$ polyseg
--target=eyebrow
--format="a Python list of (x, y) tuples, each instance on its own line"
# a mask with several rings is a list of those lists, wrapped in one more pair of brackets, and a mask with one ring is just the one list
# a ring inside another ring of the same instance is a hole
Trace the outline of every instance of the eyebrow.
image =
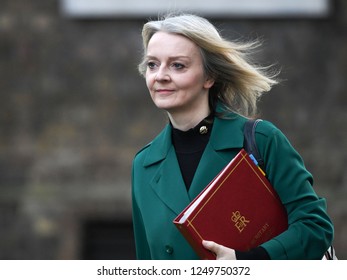
[[(170, 60), (183, 59), (181, 58), (186, 59), (192, 60), (191, 59), (191, 57), (183, 55), (179, 55), (177, 56), (170, 56), (169, 59)], [(150, 55), (146, 56), (146, 59), (157, 59), (157, 57), (155, 56)]]

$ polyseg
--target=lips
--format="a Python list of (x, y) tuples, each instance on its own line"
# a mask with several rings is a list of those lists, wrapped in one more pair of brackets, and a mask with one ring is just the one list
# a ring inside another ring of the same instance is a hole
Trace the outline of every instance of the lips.
[(160, 94), (169, 94), (175, 91), (172, 89), (157, 89), (154, 91)]

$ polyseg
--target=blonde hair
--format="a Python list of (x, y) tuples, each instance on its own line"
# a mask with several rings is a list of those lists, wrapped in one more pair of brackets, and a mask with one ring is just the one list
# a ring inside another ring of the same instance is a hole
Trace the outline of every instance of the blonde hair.
[(154, 21), (150, 21), (144, 25), (142, 33), (144, 52), (144, 57), (138, 68), (141, 75), (145, 75), (147, 65), (145, 58), (148, 44), (151, 38), (156, 32), (160, 31), (182, 35), (194, 42), (200, 49), (204, 66), (205, 74), (209, 77), (213, 78), (215, 82), (209, 93), (209, 100), (211, 109), (215, 110), (217, 103), (221, 102), (225, 111), (231, 111), (247, 117), (254, 117), (257, 113), (257, 102), (264, 92), (269, 91), (273, 85), (277, 83), (275, 79), (276, 74), (271, 76), (267, 73), (270, 67), (258, 67), (250, 63), (250, 58), (251, 50), (259, 46), (258, 42), (243, 43), (237, 42), (232, 42), (222, 38), (216, 28), (207, 19), (191, 14), (183, 14), (181, 15), (169, 15), (160, 20)]

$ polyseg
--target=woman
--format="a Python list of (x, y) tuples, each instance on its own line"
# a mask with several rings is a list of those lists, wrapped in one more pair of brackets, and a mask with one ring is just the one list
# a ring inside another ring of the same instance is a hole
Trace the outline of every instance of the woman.
[[(194, 15), (177, 15), (146, 23), (143, 28), (144, 57), (139, 67), (140, 73), (145, 77), (151, 98), (157, 107), (167, 112), (169, 123), (153, 141), (136, 154), (134, 159), (132, 178), (133, 219), (137, 255), (137, 259), (197, 259), (198, 257), (173, 224), (173, 220), (189, 203), (239, 151), (243, 146), (243, 127), (247, 119), (255, 116), (259, 97), (265, 92), (269, 91), (277, 81), (265, 73), (265, 69), (254, 67), (248, 61), (247, 54), (254, 44), (236, 44), (223, 39), (213, 25), (205, 19)], [(218, 259), (321, 259), (333, 239), (333, 226), (326, 212), (325, 200), (317, 196), (312, 187), (312, 175), (305, 169), (302, 159), (290, 144), (285, 136), (271, 123), (264, 121), (257, 126), (256, 135), (257, 145), (266, 164), (266, 172), (270, 181), (278, 193), (288, 213), (289, 229), (282, 234), (247, 252), (236, 251), (232, 248), (226, 248), (212, 241), (203, 241), (205, 248), (214, 252)]]

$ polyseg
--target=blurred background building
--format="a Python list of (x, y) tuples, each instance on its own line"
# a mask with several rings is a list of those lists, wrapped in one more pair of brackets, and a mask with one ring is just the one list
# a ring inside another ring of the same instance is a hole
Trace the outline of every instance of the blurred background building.
[[(137, 66), (142, 53), (141, 29), (148, 17), (156, 18), (159, 11), (153, 9), (142, 13), (132, 14), (126, 10), (121, 13), (103, 8), (98, 13), (76, 8), (66, 5), (84, 1), (34, 0), (0, 0), (0, 259), (133, 259), (135, 255), (132, 232), (130, 187), (131, 164), (134, 154), (161, 130), (166, 121), (165, 114), (156, 109), (150, 100), (144, 81), (137, 73)], [(257, 61), (267, 65), (275, 63), (281, 68), (283, 82), (262, 99), (260, 106), (263, 118), (271, 121), (281, 128), (304, 158), (308, 169), (315, 175), (315, 190), (328, 201), (328, 211), (335, 224), (336, 234), (334, 243), (339, 258), (347, 259), (347, 175), (346, 169), (347, 156), (347, 1), (341, 0), (312, 1), (308, 0), (294, 1), (299, 6), (293, 10), (284, 3), (281, 10), (273, 11), (268, 3), (277, 1), (261, 0), (257, 7), (234, 9), (213, 13), (208, 8), (195, 10), (216, 24), (226, 38), (251, 40), (259, 38), (264, 41), (262, 50), (257, 53)], [(329, 3), (329, 9), (315, 9), (318, 3)], [(300, 11), (300, 5), (307, 5), (313, 8)], [(135, 6), (137, 11), (144, 8)]]

